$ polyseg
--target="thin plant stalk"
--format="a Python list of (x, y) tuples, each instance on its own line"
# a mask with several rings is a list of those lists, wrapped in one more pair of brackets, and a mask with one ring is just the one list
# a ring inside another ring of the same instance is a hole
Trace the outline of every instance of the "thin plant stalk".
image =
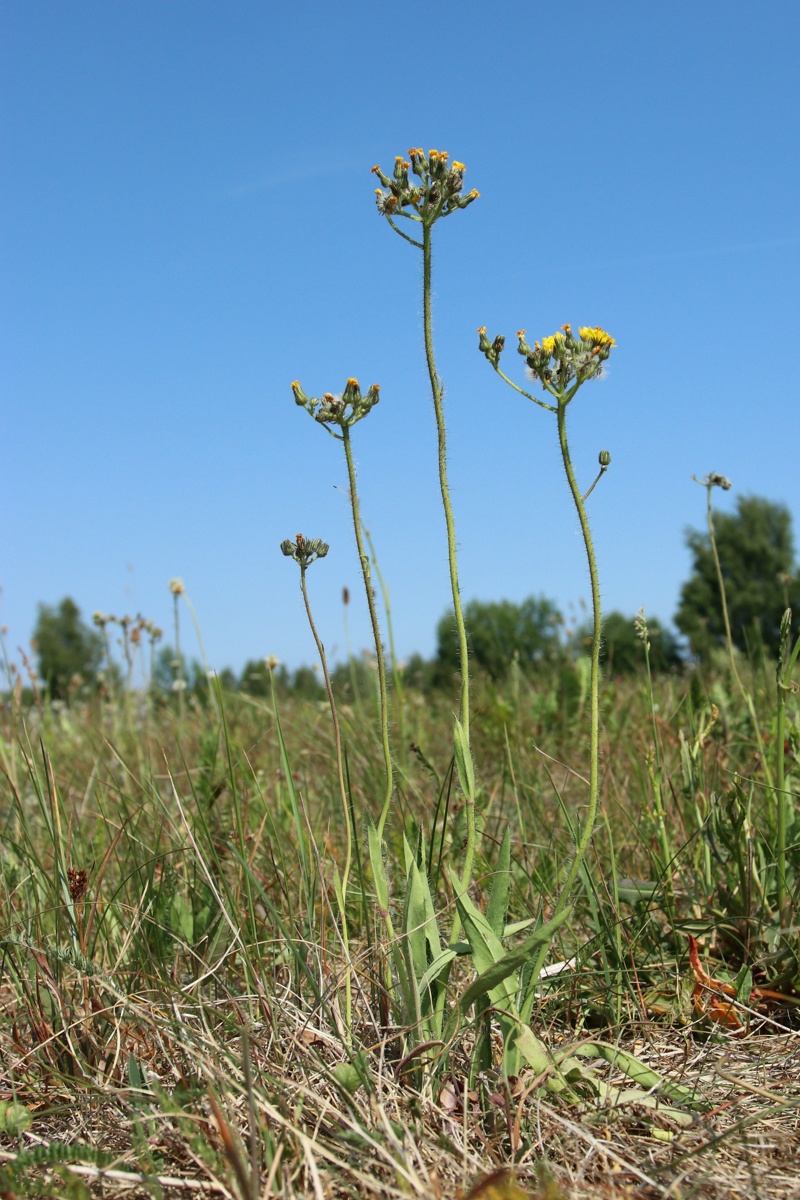
[(342, 938), (347, 964), (345, 975), (345, 1000), (347, 1037), (349, 1042), (352, 1023), (352, 983), (349, 956), (349, 938), (346, 908), (346, 899), (352, 860), (352, 833), (347, 792), (345, 784), (342, 745), (338, 716), (324, 646), (318, 634), (311, 610), (306, 581), (306, 567), (301, 563), (300, 584), (309, 625), (319, 654), (330, 711), (334, 735), (338, 780), (346, 834), (346, 845), (345, 860), (341, 876), (341, 891), (343, 902), (341, 906)]
[[(450, 164), (448, 153), (431, 150), (427, 156), (420, 148), (411, 148), (408, 162), (398, 156), (392, 178), (388, 176), (377, 166), (372, 168), (386, 191), (377, 189), (377, 208), (397, 234), (423, 252), (423, 320), (425, 353), (437, 429), (439, 480), (447, 532), (448, 560), (455, 621), (458, 635), (461, 679), (459, 716), (454, 737), (460, 784), (465, 798), (466, 844), (461, 883), (465, 890), (471, 882), (475, 854), (476, 832), (476, 789), (470, 749), (470, 708), (468, 644), (459, 588), (455, 526), (447, 474), (446, 427), (443, 408), (443, 386), (436, 367), (432, 329), (432, 230), (436, 221), (466, 207), (479, 197), (478, 191), (463, 194), (464, 164), (456, 161)], [(395, 218), (403, 218), (421, 226), (422, 241), (405, 234), (395, 222)], [(419, 185), (411, 182), (409, 171), (420, 180)]]
[(695, 480), (707, 488), (707, 523), (711, 548), (720, 592), (720, 599), (728, 653), (732, 676), (748, 710), (751, 720), (768, 788), (773, 788), (773, 779), (752, 697), (744, 685), (739, 674), (735, 659), (734, 646), (728, 610), (726, 591), (716, 540), (711, 497), (713, 487), (719, 486), (726, 490), (732, 485), (725, 477), (715, 474), (711, 474), (701, 481)]
[[(448, 558), (453, 604), (458, 637), (461, 675), (460, 704), (460, 718), (468, 743), (470, 731), (469, 679), (468, 645), (459, 588), (455, 526), (447, 473), (446, 425), (443, 408), (443, 386), (436, 367), (432, 330), (431, 276), (432, 270), (431, 222), (423, 221), (423, 324), (426, 361), (431, 389), (437, 430), (439, 480), (447, 532)], [(474, 797), (472, 797), (472, 840), (474, 852)], [(469, 876), (465, 863), (465, 877)], [(470, 816), (468, 811), (468, 828)]]
[(407, 744), (405, 714), (405, 696), (401, 669), (397, 659), (391, 610), (391, 599), (389, 590), (381, 571), (370, 532), (361, 522), (363, 529), (382, 596), (386, 620), (393, 684), (398, 703), (400, 744), (403, 770), (407, 770)]
[(173, 596), (175, 644), (175, 657), (174, 680), (173, 685), (178, 693), (178, 727), (179, 739), (183, 731), (184, 715), (184, 691), (186, 684), (183, 674), (183, 663), (180, 645), (179, 597), (185, 590), (182, 580), (178, 579), (172, 579), (169, 586)]
[(657, 725), (650, 656), (651, 645), (643, 608), (634, 622), (637, 634), (643, 643), (645, 659), (647, 700), (652, 728), (655, 762), (655, 770), (651, 772), (651, 782), (657, 829), (661, 852), (661, 870), (664, 877), (666, 905), (670, 920), (674, 922), (674, 911), (672, 883), (668, 873), (673, 859), (673, 854), (666, 827), (663, 799), (663, 754)]
[(388, 697), (385, 662), (375, 599), (372, 587), (370, 561), (364, 546), (358, 498), (356, 474), (351, 442), (349, 425), (343, 424), (341, 428), (348, 475), (350, 502), (357, 548), (364, 584), (375, 648), (378, 674), (381, 739), (384, 760), (385, 778), (384, 798), (378, 823), (378, 834), (382, 838), (390, 809), (393, 790), (393, 764), (389, 734)]
[[(437, 428), (439, 481), (447, 533), (448, 559), (454, 614), (459, 646), (460, 672), (460, 721), (468, 751), (470, 743), (469, 652), (458, 577), (456, 533), (447, 473), (446, 426), (443, 407), (443, 386), (436, 368), (432, 329), (431, 282), (431, 222), (423, 221), (423, 317), (425, 352)], [(461, 782), (469, 781), (465, 794), (466, 845), (461, 884), (465, 889), (471, 882), (476, 847), (476, 797), (471, 772)]]
[(393, 765), (389, 733), (388, 699), (385, 660), (375, 599), (372, 587), (370, 561), (364, 546), (355, 468), (350, 432), (352, 426), (369, 414), (380, 398), (378, 385), (372, 385), (366, 394), (362, 394), (357, 379), (350, 377), (340, 398), (326, 392), (320, 399), (308, 397), (297, 380), (292, 387), (296, 403), (303, 408), (337, 440), (343, 442), (348, 478), (350, 503), (357, 549), (364, 585), (374, 642), (378, 674), (379, 696), (379, 715), (385, 772), (385, 791), (377, 828), (381, 839), (390, 809), (393, 790)]
[(786, 873), (786, 851), (788, 816), (791, 799), (786, 787), (785, 770), (785, 725), (786, 693), (795, 690), (791, 682), (791, 677), (800, 653), (800, 638), (799, 636), (790, 655), (788, 651), (792, 612), (786, 608), (781, 623), (781, 641), (776, 681), (777, 685), (776, 724), (776, 776), (777, 816), (777, 906), (782, 929), (791, 924), (791, 907), (787, 902)]
[(310, 563), (327, 554), (328, 546), (319, 540), (311, 541), (298, 534), (295, 543), (284, 542), (281, 547), (284, 553), (295, 558), (300, 568), (300, 586), (308, 621), (320, 660), (333, 726), (338, 779), (346, 836), (345, 862), (341, 876), (340, 885), (337, 889), (342, 927), (342, 940), (346, 958), (345, 987), (346, 1035), (349, 1044), (351, 1036), (352, 1020), (352, 982), (349, 952), (349, 935), (346, 908), (346, 898), (352, 862), (352, 832), (346, 784), (340, 727), (325, 650), (314, 621), (307, 588), (306, 573)]
[[(614, 344), (614, 339), (597, 327), (583, 327), (576, 338), (568, 324), (561, 331), (537, 344), (533, 350), (526, 342), (524, 329), (518, 333), (519, 351), (525, 358), (532, 377), (538, 379), (556, 404), (551, 404), (514, 384), (498, 367), (506, 340), (501, 336), (490, 342), (483, 326), (479, 331), (479, 348), (498, 374), (516, 390), (539, 406), (556, 415), (561, 458), (580, 524), (589, 569), (592, 606), (592, 630), (590, 668), (590, 746), (589, 801), (585, 819), (574, 838), (574, 852), (553, 912), (553, 919), (557, 919), (567, 907), (575, 883), (579, 877), (591, 839), (598, 809), (599, 779), (599, 691), (602, 620), (600, 586), (595, 553), (585, 502), (610, 464), (610, 456), (606, 450), (599, 454), (600, 473), (585, 494), (581, 493), (572, 464), (567, 431), (567, 408), (584, 382), (599, 376)], [(538, 952), (530, 978), (529, 990), (523, 1006), (523, 1019), (529, 1019), (535, 995), (535, 985), (550, 945), (545, 942)]]

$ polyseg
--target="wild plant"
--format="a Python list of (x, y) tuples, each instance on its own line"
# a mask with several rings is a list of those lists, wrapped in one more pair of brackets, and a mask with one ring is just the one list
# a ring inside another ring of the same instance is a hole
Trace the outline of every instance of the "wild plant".
[[(538, 382), (555, 404), (533, 394), (512, 381), (499, 366), (506, 339), (500, 334), (490, 342), (484, 326), (479, 329), (479, 348), (499, 376), (519, 394), (556, 416), (560, 452), (569, 487), (580, 523), (589, 570), (592, 604), (590, 703), (589, 798), (585, 819), (576, 836), (575, 851), (554, 910), (554, 917), (565, 911), (588, 849), (597, 814), (599, 766), (599, 695), (602, 622), (599, 575), (585, 502), (610, 465), (610, 453), (604, 449), (599, 455), (599, 472), (587, 490), (581, 493), (572, 463), (567, 432), (567, 410), (584, 383), (600, 378), (616, 340), (599, 327), (580, 327), (577, 338), (568, 323), (557, 332), (530, 347), (522, 329), (518, 334), (518, 353), (524, 357), (530, 381)], [(537, 977), (547, 948), (542, 947), (532, 974)], [(522, 1014), (529, 1015), (532, 1000), (530, 996)]]
[[(446, 526), (448, 559), (454, 613), (459, 646), (461, 691), (459, 717), (455, 720), (454, 747), (460, 782), (465, 801), (467, 838), (461, 885), (467, 888), (471, 880), (476, 844), (476, 801), (474, 769), (471, 760), (470, 735), (469, 660), (467, 635), (459, 587), (455, 525), (448, 481), (446, 427), (443, 404), (444, 386), (437, 369), (432, 329), (432, 231), (437, 222), (467, 207), (480, 196), (476, 189), (463, 195), (465, 165), (458, 161), (449, 164), (449, 154), (432, 149), (427, 156), (421, 148), (411, 148), (408, 161), (397, 155), (392, 176), (387, 176), (377, 164), (371, 169), (383, 186), (376, 190), (377, 210), (401, 238), (422, 252), (423, 265), (422, 284), (424, 345), (437, 431), (439, 481)], [(407, 221), (420, 232), (421, 240), (403, 231), (397, 224), (398, 219)], [(409, 179), (410, 170), (418, 182)]]
[(307, 617), (321, 664), (334, 735), (337, 774), (346, 838), (345, 858), (341, 873), (336, 867), (334, 879), (335, 892), (339, 909), (345, 965), (345, 1039), (349, 1045), (352, 1023), (352, 984), (346, 899), (352, 862), (352, 831), (350, 819), (350, 809), (346, 784), (342, 740), (337, 709), (332, 687), (326, 652), (314, 621), (307, 588), (306, 571), (316, 561), (327, 556), (330, 546), (320, 539), (309, 539), (298, 533), (294, 541), (288, 539), (281, 543), (281, 553), (297, 562), (300, 570), (300, 585)]
[[(432, 860), (421, 828), (403, 838), (405, 881), (400, 939), (394, 936), (389, 885), (382, 845), (392, 792), (391, 753), (388, 740), (388, 704), (382, 646), (370, 582), (369, 559), (364, 550), (349, 429), (369, 412), (380, 398), (376, 385), (364, 396), (352, 378), (340, 398), (326, 392), (319, 400), (308, 396), (297, 381), (292, 386), (296, 402), (345, 445), (354, 528), (378, 657), (387, 788), (378, 823), (369, 826), (368, 837), (375, 895), (389, 938), (395, 978), (385, 977), (408, 1043), (403, 1070), (423, 1078), (426, 1061), (440, 1071), (449, 1060), (450, 1048), (464, 1027), (474, 1023), (473, 1073), (493, 1065), (492, 1026), (499, 1023), (503, 1046), (503, 1072), (512, 1077), (526, 1062), (551, 1091), (574, 1099), (581, 1090), (598, 1091), (595, 1082), (572, 1056), (566, 1064), (553, 1059), (530, 1025), (543, 962), (554, 936), (569, 916), (571, 895), (582, 870), (598, 807), (599, 663), (601, 625), (599, 582), (585, 502), (610, 463), (608, 452), (601, 452), (599, 475), (584, 494), (579, 489), (571, 462), (566, 430), (566, 410), (582, 384), (599, 376), (615, 340), (598, 327), (582, 329), (577, 340), (568, 327), (532, 350), (520, 334), (520, 348), (530, 368), (556, 403), (528, 397), (557, 416), (562, 459), (582, 526), (592, 585), (593, 625), (590, 688), (590, 796), (587, 817), (575, 835), (576, 848), (550, 920), (544, 924), (538, 915), (508, 925), (512, 875), (510, 828), (502, 835), (485, 912), (470, 895), (476, 848), (476, 798), (478, 793), (470, 741), (470, 688), (467, 633), (459, 588), (454, 520), (447, 477), (446, 429), (443, 408), (443, 385), (436, 366), (431, 323), (432, 228), (438, 220), (468, 206), (479, 193), (462, 194), (465, 166), (442, 152), (411, 149), (408, 161), (398, 157), (392, 178), (373, 167), (383, 187), (377, 190), (377, 208), (397, 234), (422, 252), (425, 351), (437, 431), (439, 479), (447, 534), (447, 550), (461, 670), (460, 708), (454, 724), (454, 757), (466, 815), (465, 855), (461, 872), (447, 875), (457, 910), (448, 940), (443, 940), (430, 875)], [(467, 955), (475, 973), (460, 995), (450, 976), (455, 962)], [(502, 338), (489, 343), (482, 330), (480, 346), (498, 372)], [(580, 1053), (606, 1057), (614, 1051), (595, 1043)], [(420, 232), (416, 238), (399, 227), (399, 220), (411, 222)], [(638, 1078), (644, 1069), (632, 1061), (622, 1068)], [(507, 948), (508, 939), (527, 931), (523, 943)], [(286, 543), (283, 552), (296, 557), (299, 543)], [(467, 942), (458, 941), (462, 928)]]

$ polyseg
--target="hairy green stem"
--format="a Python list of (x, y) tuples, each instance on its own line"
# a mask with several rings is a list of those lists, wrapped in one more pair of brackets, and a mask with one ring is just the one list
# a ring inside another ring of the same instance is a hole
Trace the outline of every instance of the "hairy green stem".
[[(558, 396), (557, 418), (559, 442), (565, 471), (580, 522), (589, 568), (593, 615), (590, 684), (590, 749), (589, 802), (585, 820), (577, 834), (574, 855), (552, 915), (554, 919), (564, 911), (579, 873), (590, 842), (597, 813), (599, 766), (599, 688), (602, 617), (599, 579), (590, 527), (581, 492), (576, 480), (569, 450), (566, 425), (566, 412), (568, 404), (577, 389)], [(530, 979), (530, 988), (523, 1010), (523, 1020), (529, 1019), (535, 997), (535, 986), (549, 948), (549, 943), (544, 943), (537, 956)]]
[(426, 222), (423, 226), (423, 316), (425, 351), (434, 407), (438, 439), (438, 462), (440, 486), (447, 530), (448, 554), (453, 603), (459, 643), (461, 678), (460, 720), (469, 741), (469, 676), (468, 647), (458, 579), (455, 527), (447, 475), (446, 429), (443, 408), (443, 387), (436, 368), (432, 331), (431, 280), (432, 253), (430, 225)]
[(393, 788), (393, 764), (389, 736), (388, 700), (384, 657), (377, 611), (371, 580), (370, 561), (364, 547), (357, 489), (356, 475), (351, 443), (349, 426), (342, 425), (342, 436), (347, 466), (352, 516), (358, 554), (361, 567), (376, 653), (379, 685), (381, 736), (386, 777), (385, 794), (378, 824), (378, 832), (381, 839), (390, 810)]
[[(338, 716), (324, 646), (319, 636), (312, 614), (306, 583), (306, 566), (300, 562), (300, 584), (307, 617), (320, 660), (330, 709), (335, 743), (338, 779), (346, 833), (346, 857), (341, 879), (341, 889), (342, 901), (341, 905), (342, 939), (346, 957), (349, 961), (349, 940), (346, 910), (346, 896), (352, 861), (352, 833), (348, 800), (345, 782), (342, 746)], [(346, 1033), (349, 1042), (352, 1024), (352, 981), (349, 963), (345, 975)]]
[[(423, 316), (425, 351), (437, 428), (439, 478), (447, 532), (448, 554), (454, 613), (459, 643), (461, 681), (460, 720), (468, 748), (470, 741), (469, 674), (468, 646), (458, 578), (456, 534), (447, 475), (446, 430), (443, 407), (443, 387), (436, 368), (432, 331), (431, 288), (431, 223), (423, 222)], [(471, 881), (475, 852), (476, 830), (474, 787), (465, 796), (465, 808), (467, 841), (461, 885), (466, 889)]]
[(752, 723), (760, 757), (768, 787), (773, 788), (773, 779), (752, 697), (743, 684), (736, 665), (731, 627), (729, 617), (725, 585), (716, 540), (713, 518), (711, 495), (714, 484), (710, 482), (705, 482), (707, 493), (707, 522), (710, 541), (720, 593), (721, 605), (731, 672), (737, 687), (747, 707)]
[(399, 722), (400, 762), (401, 772), (407, 773), (407, 761), (405, 713), (405, 695), (402, 678), (402, 671), (397, 658), (391, 609), (391, 599), (389, 589), (382, 574), (372, 538), (369, 529), (362, 527), (366, 539), (382, 596), (386, 620), (393, 685), (396, 696)]

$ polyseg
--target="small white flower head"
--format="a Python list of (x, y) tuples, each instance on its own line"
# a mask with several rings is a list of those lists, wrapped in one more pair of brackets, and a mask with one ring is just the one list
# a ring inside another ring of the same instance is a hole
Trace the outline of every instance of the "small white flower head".
[(177, 596), (185, 593), (185, 586), (183, 580), (179, 578), (172, 578), (169, 582), (169, 589), (173, 595)]

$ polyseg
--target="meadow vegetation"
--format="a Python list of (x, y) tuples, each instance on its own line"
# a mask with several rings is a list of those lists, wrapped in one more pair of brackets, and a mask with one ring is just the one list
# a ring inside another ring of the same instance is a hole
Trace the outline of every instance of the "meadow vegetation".
[[(697, 572), (708, 586), (682, 596), (683, 611), (701, 613), (693, 659), (657, 623), (610, 614), (604, 626), (588, 511), (594, 486), (609, 486), (610, 454), (600, 450), (596, 479), (578, 482), (569, 454), (567, 411), (616, 347), (599, 326), (564, 327), (530, 345), (520, 330), (525, 387), (500, 365), (505, 339), (479, 330), (479, 349), (500, 378), (555, 420), (568, 489), (582, 527), (593, 602), (586, 622), (568, 631), (550, 601), (461, 603), (442, 393), (431, 330), (431, 241), (435, 225), (478, 199), (463, 190), (464, 165), (415, 148), (387, 175), (377, 166), (379, 215), (422, 256), (423, 315), (453, 608), (440, 624), (434, 661), (397, 662), (372, 546), (362, 524), (350, 436), (381, 399), (377, 385), (312, 396), (295, 380), (294, 401), (341, 446), (349, 478), (354, 542), (373, 629), (372, 660), (328, 665), (323, 642), (331, 616), (315, 612), (313, 583), (329, 548), (313, 530), (282, 542), (321, 669), (289, 677), (275, 661), (248, 663), (239, 681), (184, 662), (180, 614), (195, 615), (180, 580), (171, 581), (175, 622), (167, 652), (153, 623), (95, 614), (95, 634), (66, 613), (101, 685), (87, 690), (65, 669), (28, 677), (7, 660), (8, 688), (2, 705), (0, 1191), (3, 1196), (392, 1197), (546, 1198), (796, 1196), (800, 1057), (800, 824), (796, 812), (800, 742), (796, 674), (800, 643), (789, 602), (795, 594), (790, 525), (782, 526), (777, 592), (752, 599), (764, 636), (729, 591), (735, 559), (710, 502), (725, 477), (707, 475), (707, 533), (696, 539)], [(133, 686), (136, 655), (149, 655), (151, 688)], [(737, 517), (757, 525), (764, 512), (741, 501)], [(123, 654), (111, 654), (111, 634), (118, 625)]]

